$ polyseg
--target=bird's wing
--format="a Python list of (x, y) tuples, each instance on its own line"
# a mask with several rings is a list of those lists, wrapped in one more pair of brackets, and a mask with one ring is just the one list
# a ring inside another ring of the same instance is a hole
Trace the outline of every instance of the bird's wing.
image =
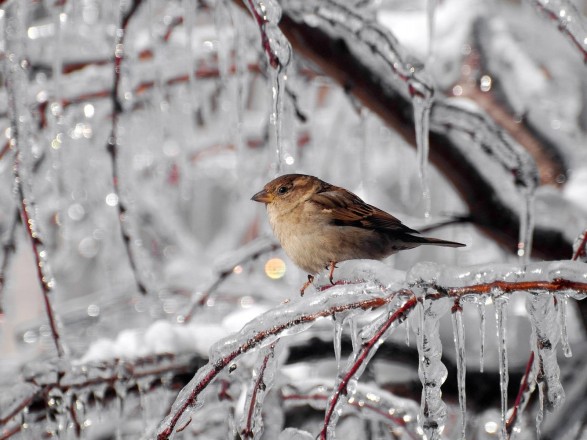
[(308, 200), (332, 218), (332, 223), (341, 226), (352, 226), (366, 229), (377, 230), (383, 230), (391, 232), (414, 233), (419, 232), (406, 226), (399, 220), (390, 214), (366, 203), (356, 195), (346, 190), (336, 187), (331, 187), (327, 190), (315, 194)]

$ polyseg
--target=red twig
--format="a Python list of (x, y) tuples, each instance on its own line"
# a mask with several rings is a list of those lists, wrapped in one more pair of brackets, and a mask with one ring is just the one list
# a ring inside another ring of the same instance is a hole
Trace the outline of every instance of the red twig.
[(270, 359), (270, 358), (274, 357), (274, 352), (275, 346), (278, 341), (276, 341), (270, 345), (268, 353), (264, 357), (255, 382), (253, 388), (252, 394), (250, 399), (247, 414), (246, 424), (241, 434), (242, 439), (249, 439), (254, 437), (253, 428), (252, 430), (253, 417), (258, 393), (260, 390), (265, 391), (264, 374)]
[(378, 342), (393, 323), (397, 321), (401, 321), (406, 318), (408, 313), (417, 303), (417, 298), (413, 296), (408, 300), (389, 317), (384, 324), (380, 327), (372, 338), (363, 344), (361, 350), (357, 355), (355, 361), (351, 367), (346, 373), (338, 385), (329, 402), (322, 429), (319, 435), (320, 440), (325, 440), (327, 437), (327, 431), (335, 408), (341, 396), (347, 394), (347, 386), (349, 382), (355, 375), (361, 366), (366, 360), (372, 350), (378, 348)]
[(444, 289), (449, 296), (457, 296), (469, 294), (483, 294), (490, 293), (492, 290), (497, 289), (504, 293), (511, 293), (517, 291), (527, 291), (540, 290), (554, 292), (568, 289), (577, 291), (581, 293), (587, 293), (587, 283), (571, 281), (564, 279), (558, 278), (551, 281), (527, 281), (517, 282), (495, 281), (494, 282), (462, 287), (449, 287)]
[[(31, 217), (30, 213), (35, 210), (31, 202), (25, 197), (20, 169), (21, 152), (19, 151), (18, 140), (15, 142), (16, 152), (13, 169), (14, 173), (16, 190), (20, 205), (20, 215), (26, 231), (31, 241), (33, 252), (35, 259), (37, 275), (42, 289), (46, 314), (48, 319), (53, 341), (59, 357), (63, 357), (66, 353), (61, 341), (57, 323), (51, 302), (50, 295), (53, 291), (54, 281), (49, 274), (46, 258), (47, 251), (44, 244), (39, 235), (36, 226), (36, 220)], [(19, 139), (16, 132), (14, 139)]]
[[(531, 3), (535, 8), (549, 19), (557, 23), (559, 31), (570, 40), (573, 45), (581, 54), (585, 63), (587, 63), (587, 51), (583, 42), (578, 40), (568, 28), (566, 24), (566, 19), (561, 15), (549, 9), (540, 1), (533, 0)], [(581, 20), (580, 12), (576, 10), (578, 17), (574, 16), (569, 17), (569, 21), (572, 17), (573, 21)]]
[(121, 231), (130, 266), (136, 282), (139, 291), (143, 294), (147, 294), (147, 289), (139, 277), (135, 257), (131, 245), (132, 240), (128, 229), (125, 225), (127, 209), (125, 203), (120, 197), (118, 166), (118, 120), (123, 111), (119, 96), (119, 90), (121, 74), (121, 67), (124, 56), (124, 39), (129, 21), (137, 10), (143, 0), (133, 0), (130, 8), (123, 16), (120, 27), (117, 32), (117, 36), (115, 44), (114, 67), (114, 81), (110, 96), (112, 101), (113, 108), (111, 133), (107, 143), (107, 150), (111, 159), (113, 190), (119, 200), (117, 204)]
[(12, 426), (5, 428), (4, 427), (0, 433), (0, 440), (6, 440), (10, 438), (14, 435), (18, 433), (22, 430), (22, 424), (20, 423), (16, 423), (18, 424), (13, 424)]
[[(510, 416), (506, 423), (506, 431), (509, 436), (516, 422), (519, 413), (521, 413), (520, 407), (525, 394), (529, 389), (529, 375), (530, 375), (534, 359), (534, 352), (532, 351), (528, 360), (523, 378)], [(526, 400), (527, 398), (530, 396), (526, 396)]]
[(582, 235), (583, 235), (582, 239), (579, 244), (572, 257), (572, 260), (578, 260), (587, 257), (587, 229), (585, 229)]

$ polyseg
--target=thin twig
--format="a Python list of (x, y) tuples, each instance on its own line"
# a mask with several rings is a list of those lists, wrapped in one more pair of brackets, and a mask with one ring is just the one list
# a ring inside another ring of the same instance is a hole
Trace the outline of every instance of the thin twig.
[(119, 96), (119, 90), (121, 75), (121, 67), (124, 56), (124, 38), (126, 34), (127, 27), (130, 20), (142, 2), (142, 0), (133, 0), (130, 8), (123, 16), (120, 27), (117, 32), (117, 36), (115, 44), (114, 61), (114, 80), (112, 89), (110, 95), (113, 107), (111, 133), (107, 142), (107, 148), (111, 161), (113, 190), (117, 197), (118, 216), (123, 240), (133, 275), (140, 293), (147, 294), (147, 290), (138, 273), (137, 265), (134, 253), (131, 246), (132, 239), (130, 234), (129, 229), (126, 225), (128, 221), (126, 218), (127, 209), (123, 200), (121, 200), (119, 184), (120, 177), (118, 173), (118, 124), (119, 118), (123, 111), (122, 105)]
[(534, 353), (533, 350), (530, 354), (522, 381), (509, 418), (506, 423), (506, 431), (509, 437), (511, 433), (519, 415), (522, 411), (530, 396), (531, 392), (529, 385), (529, 378), (532, 368), (534, 360)]
[(52, 337), (57, 353), (60, 358), (65, 356), (65, 350), (62, 343), (50, 296), (54, 289), (54, 281), (50, 273), (47, 261), (47, 250), (37, 230), (36, 221), (31, 215), (35, 209), (32, 200), (25, 198), (24, 187), (24, 183), (20, 171), (21, 153), (18, 139), (18, 135), (15, 131), (14, 137), (15, 141), (14, 143), (16, 152), (13, 169), (15, 186), (20, 206), (20, 215), (26, 231), (31, 241), (33, 252), (35, 259), (37, 275), (42, 289), (46, 315), (48, 319)]
[(257, 396), (260, 391), (265, 391), (264, 374), (270, 359), (270, 358), (274, 357), (274, 350), (276, 345), (279, 340), (277, 340), (270, 345), (267, 353), (264, 357), (256, 379), (253, 388), (251, 397), (248, 403), (248, 410), (246, 411), (247, 415), (245, 427), (241, 433), (241, 437), (244, 439), (250, 439), (254, 437), (252, 426), (254, 417), (255, 407), (257, 403)]
[[(367, 359), (373, 350), (377, 350), (379, 341), (392, 324), (397, 321), (402, 321), (407, 317), (410, 310), (416, 306), (417, 302), (417, 298), (413, 296), (400, 307), (381, 325), (372, 338), (362, 344), (361, 349), (357, 355), (354, 363), (346, 372), (329, 401), (328, 407), (326, 412), (322, 429), (318, 437), (322, 440), (326, 440), (328, 430), (336, 406), (341, 396), (347, 394), (347, 386), (350, 380), (354, 379), (356, 374), (360, 368)], [(402, 293), (410, 293), (406, 291)]]
[(573, 260), (578, 260), (587, 258), (587, 229), (585, 229), (582, 234), (582, 238), (573, 254), (572, 259)]

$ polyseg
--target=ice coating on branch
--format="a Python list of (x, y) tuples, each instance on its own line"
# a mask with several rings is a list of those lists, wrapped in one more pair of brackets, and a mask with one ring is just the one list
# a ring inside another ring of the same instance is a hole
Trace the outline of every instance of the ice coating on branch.
[(200, 369), (186, 386), (182, 389), (172, 406), (171, 412), (160, 424), (158, 430), (158, 439), (167, 439), (178, 425), (178, 421), (182, 418), (188, 417), (190, 410), (196, 403), (201, 404), (200, 394), (210, 383), (216, 379), (217, 375), (243, 354), (272, 343), (279, 337), (298, 333), (308, 328), (318, 319), (350, 309), (370, 308), (367, 304), (380, 305), (387, 303), (386, 294), (379, 289), (364, 283), (351, 286), (335, 286), (329, 289), (328, 295), (307, 296), (278, 307), (273, 308), (247, 324), (237, 333), (223, 339), (212, 346), (209, 355), (209, 363)]
[(560, 328), (553, 296), (546, 294), (535, 294), (528, 298), (527, 302), (527, 306), (532, 326), (532, 346), (540, 369), (537, 380), (545, 382), (544, 383), (545, 401), (547, 409), (551, 411), (559, 407), (562, 403), (565, 395), (560, 380), (560, 370), (557, 361), (557, 347), (560, 337)]
[(458, 394), (461, 420), (460, 419), (461, 429), (460, 438), (464, 440), (466, 437), (466, 395), (465, 390), (466, 368), (465, 337), (464, 327), (462, 314), (463, 314), (460, 303), (455, 303), (451, 316), (452, 320), (453, 332), (456, 355), (457, 367)]
[(421, 298), (422, 303), (418, 306), (421, 314), (421, 322), (417, 329), (417, 342), (419, 357), (419, 366), (418, 371), (422, 386), (421, 410), (418, 419), (426, 437), (431, 440), (440, 439), (446, 422), (446, 405), (442, 399), (441, 386), (447, 378), (447, 368), (441, 361), (442, 353), (442, 345), (439, 332), (439, 318), (449, 310), (449, 301), (445, 299), (435, 301)]
[(538, 172), (535, 163), (530, 154), (501, 129), (484, 113), (480, 110), (474, 102), (464, 98), (450, 98), (443, 100), (436, 100), (431, 112), (430, 126), (442, 132), (449, 132), (454, 130), (469, 136), (509, 174), (514, 176), (514, 182), (516, 186), (524, 188), (528, 193), (532, 194), (539, 182)]
[(386, 311), (364, 328), (360, 335), (362, 342), (351, 355), (344, 370), (338, 374), (333, 393), (328, 400), (328, 405), (325, 418), (325, 425), (320, 433), (321, 437), (334, 438), (336, 425), (345, 405), (353, 403), (358, 381), (377, 349), (394, 330), (398, 328), (407, 316), (403, 310), (408, 304), (404, 295), (398, 295), (395, 299), (388, 304)]
[(246, 0), (244, 3), (255, 19), (260, 29), (263, 47), (267, 55), (269, 63), (273, 68), (284, 72), (291, 60), (292, 49), (289, 42), (279, 28), (278, 24), (281, 18), (281, 7), (277, 1), (273, 0)]
[[(300, 0), (288, 0), (284, 2), (288, 8), (288, 12), (314, 27), (318, 26), (331, 31), (342, 36), (353, 35), (353, 40), (345, 38), (348, 47), (367, 63), (377, 65), (372, 68), (381, 71), (381, 65), (385, 65), (393, 75), (393, 79), (401, 85), (399, 91), (408, 97), (430, 95), (434, 87), (422, 72), (422, 63), (408, 54), (390, 31), (359, 10), (346, 2), (335, 0), (323, 0), (317, 4)], [(367, 58), (364, 54), (373, 55)]]
[[(507, 334), (506, 330), (507, 320), (507, 308), (508, 296), (499, 296), (494, 299), (497, 332), (498, 354), (498, 358), (500, 379), (501, 401), (501, 438), (506, 440), (507, 436), (506, 425), (507, 399), (507, 390), (509, 379), (507, 349)], [(499, 292), (494, 292), (498, 295), (499, 295)]]
[(557, 29), (567, 37), (582, 56), (584, 61), (587, 62), (587, 24), (583, 15), (571, 1), (567, 0), (527, 0), (531, 6), (535, 8), (550, 20), (557, 24)]

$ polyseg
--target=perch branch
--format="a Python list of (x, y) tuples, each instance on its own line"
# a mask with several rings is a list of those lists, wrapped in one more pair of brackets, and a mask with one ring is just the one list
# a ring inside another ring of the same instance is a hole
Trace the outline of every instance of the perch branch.
[(214, 362), (210, 363), (200, 370), (202, 374), (201, 379), (190, 387), (189, 395), (180, 403), (178, 408), (174, 408), (168, 417), (170, 419), (159, 429), (158, 440), (168, 439), (184, 412), (194, 404), (199, 396), (218, 375), (237, 358), (258, 346), (269, 337), (276, 336), (288, 329), (316, 321), (317, 319), (350, 310), (379, 308), (389, 303), (395, 295), (395, 291), (384, 297), (379, 297), (363, 299), (348, 303), (331, 307), (311, 313), (304, 313), (292, 320), (288, 320), (282, 324), (272, 326), (257, 333), (235, 349)]
[[(250, 351), (269, 338), (280, 335), (285, 330), (313, 322), (319, 318), (351, 310), (377, 309), (387, 304), (399, 294), (410, 293), (407, 289), (385, 292), (385, 297), (371, 298), (328, 306), (317, 311), (309, 312), (302, 311), (299, 315), (292, 317), (291, 312), (280, 311), (278, 307), (270, 312), (290, 317), (282, 322), (273, 322), (254, 332), (252, 336), (248, 336), (233, 348), (227, 344), (226, 350), (218, 355), (218, 359), (212, 360), (200, 370), (189, 385), (180, 393), (171, 412), (161, 424), (158, 433), (158, 440), (168, 439), (185, 411), (194, 405), (202, 392), (215, 380), (219, 373), (239, 357)], [(551, 281), (527, 281), (511, 282), (499, 280), (492, 282), (460, 287), (446, 287), (424, 283), (437, 292), (426, 296), (433, 300), (448, 297), (456, 298), (465, 295), (478, 295), (490, 293), (501, 294), (522, 291), (531, 292), (554, 292), (572, 290), (579, 294), (587, 293), (587, 283), (579, 282), (568, 279), (557, 278)], [(334, 404), (346, 390), (346, 386), (353, 374), (357, 372), (367, 357), (376, 339), (374, 338), (361, 348), (359, 361), (355, 362), (338, 387), (333, 398)], [(400, 319), (416, 304), (416, 299), (410, 299), (400, 306), (376, 333), (382, 336), (384, 328), (388, 328), (395, 320)], [(331, 417), (334, 406), (332, 403), (325, 417), (325, 427)], [(299, 301), (316, 301), (312, 298), (305, 299)], [(258, 322), (264, 322), (259, 317)], [(326, 432), (324, 427), (322, 434)]]

